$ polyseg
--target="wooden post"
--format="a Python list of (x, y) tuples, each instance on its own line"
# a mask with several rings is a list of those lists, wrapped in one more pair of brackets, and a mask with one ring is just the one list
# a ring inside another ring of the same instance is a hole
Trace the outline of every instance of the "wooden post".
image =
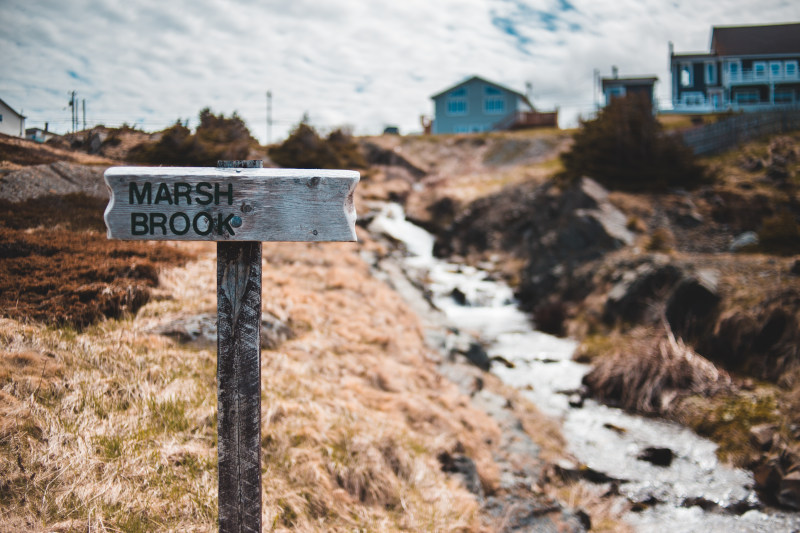
[(110, 193), (110, 200), (104, 215), (109, 239), (134, 240), (184, 240), (217, 241), (218, 351), (217, 384), (218, 388), (219, 528), (220, 533), (261, 533), (260, 405), (261, 241), (330, 242), (356, 241), (354, 192), (360, 176), (356, 171), (311, 169), (262, 169), (262, 161), (220, 161), (217, 169), (168, 167), (117, 167), (106, 170), (104, 177)]
[[(217, 360), (218, 416), (218, 476), (219, 532), (224, 533), (261, 533), (261, 469), (260, 452), (261, 430), (261, 395), (260, 344), (262, 275), (261, 270), (262, 242), (243, 241), (217, 242), (218, 349)], [(217, 168), (262, 168), (260, 161), (220, 161)]]

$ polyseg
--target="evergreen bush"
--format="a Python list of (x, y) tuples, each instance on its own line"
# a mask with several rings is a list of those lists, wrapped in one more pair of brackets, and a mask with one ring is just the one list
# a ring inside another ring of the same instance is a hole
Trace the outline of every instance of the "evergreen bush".
[(609, 188), (625, 190), (662, 190), (669, 187), (693, 188), (707, 180), (707, 175), (702, 166), (697, 163), (691, 150), (685, 146), (679, 137), (665, 133), (655, 116), (649, 99), (642, 95), (632, 94), (625, 97), (615, 99), (592, 120), (582, 121), (582, 127), (574, 136), (574, 143), (571, 150), (562, 155), (564, 170), (561, 177), (568, 180), (589, 176)]

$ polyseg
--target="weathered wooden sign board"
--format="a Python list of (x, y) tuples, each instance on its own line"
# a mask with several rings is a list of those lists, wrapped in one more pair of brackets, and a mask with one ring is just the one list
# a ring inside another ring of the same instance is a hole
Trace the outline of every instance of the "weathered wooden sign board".
[(192, 240), (217, 241), (218, 348), (217, 352), (219, 532), (224, 533), (261, 532), (261, 395), (260, 351), (261, 333), (261, 241), (356, 241), (353, 195), (359, 176), (358, 172), (336, 170), (262, 169), (260, 161), (220, 161), (217, 168), (119, 167), (107, 169), (104, 176), (112, 195), (104, 216), (110, 239), (137, 240)]
[(111, 191), (111, 200), (104, 214), (109, 238), (127, 240), (274, 241), (355, 241), (353, 193), (359, 178), (359, 172), (342, 170), (327, 170), (242, 168), (116, 167), (106, 170), (105, 179)]

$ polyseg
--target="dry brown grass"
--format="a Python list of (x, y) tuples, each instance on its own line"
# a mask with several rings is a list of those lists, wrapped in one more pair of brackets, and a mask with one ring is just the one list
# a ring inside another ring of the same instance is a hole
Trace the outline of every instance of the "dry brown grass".
[[(291, 324), (296, 337), (262, 356), (263, 516), (265, 531), (481, 531), (476, 499), (439, 469), (437, 453), (459, 449), (475, 460), (484, 489), (492, 491), (499, 476), (484, 438), (497, 432), (497, 425), (437, 375), (424, 347), (417, 319), (388, 287), (372, 278), (351, 245), (264, 245), (264, 310)], [(212, 350), (185, 347), (149, 331), (177, 315), (214, 312), (214, 246), (185, 244), (202, 258), (184, 267), (163, 272), (160, 280), (170, 297), (147, 304), (134, 319), (104, 322), (80, 332), (5, 319), (0, 322), (3, 369), (0, 377), (0, 531), (214, 531), (216, 526), (216, 417), (215, 356)]]
[(612, 356), (601, 358), (584, 380), (594, 397), (619, 406), (629, 411), (651, 414), (666, 414), (677, 398), (689, 395), (711, 396), (730, 389), (732, 385), (730, 376), (725, 372), (684, 344), (681, 339), (676, 339), (669, 330), (659, 333), (643, 329), (630, 335), (631, 342), (621, 346)]

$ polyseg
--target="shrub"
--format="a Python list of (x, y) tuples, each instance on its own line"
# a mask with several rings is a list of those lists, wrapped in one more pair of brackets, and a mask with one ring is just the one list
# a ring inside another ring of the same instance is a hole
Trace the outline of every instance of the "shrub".
[(650, 101), (642, 95), (633, 95), (615, 99), (601, 111), (596, 119), (582, 122), (582, 128), (575, 134), (572, 149), (561, 156), (565, 168), (561, 178), (575, 179), (585, 176), (591, 177), (609, 188), (627, 190), (657, 190), (669, 187), (695, 187), (706, 179), (706, 172), (696, 161), (692, 153), (679, 138), (665, 133), (653, 114)]
[(128, 157), (133, 161), (151, 164), (185, 166), (216, 166), (218, 160), (240, 160), (247, 159), (250, 149), (258, 143), (252, 136), (241, 118), (235, 112), (227, 119), (224, 114), (214, 115), (209, 108), (204, 108), (199, 115), (200, 122), (194, 134), (178, 120), (175, 124), (161, 133), (161, 137), (155, 144), (145, 143), (134, 148)]
[(354, 169), (367, 167), (366, 162), (357, 145), (350, 134), (340, 129), (335, 130), (324, 140), (313, 127), (302, 121), (292, 132), (290, 136), (281, 144), (270, 148), (269, 155), (273, 161), (283, 167), (290, 168)]

